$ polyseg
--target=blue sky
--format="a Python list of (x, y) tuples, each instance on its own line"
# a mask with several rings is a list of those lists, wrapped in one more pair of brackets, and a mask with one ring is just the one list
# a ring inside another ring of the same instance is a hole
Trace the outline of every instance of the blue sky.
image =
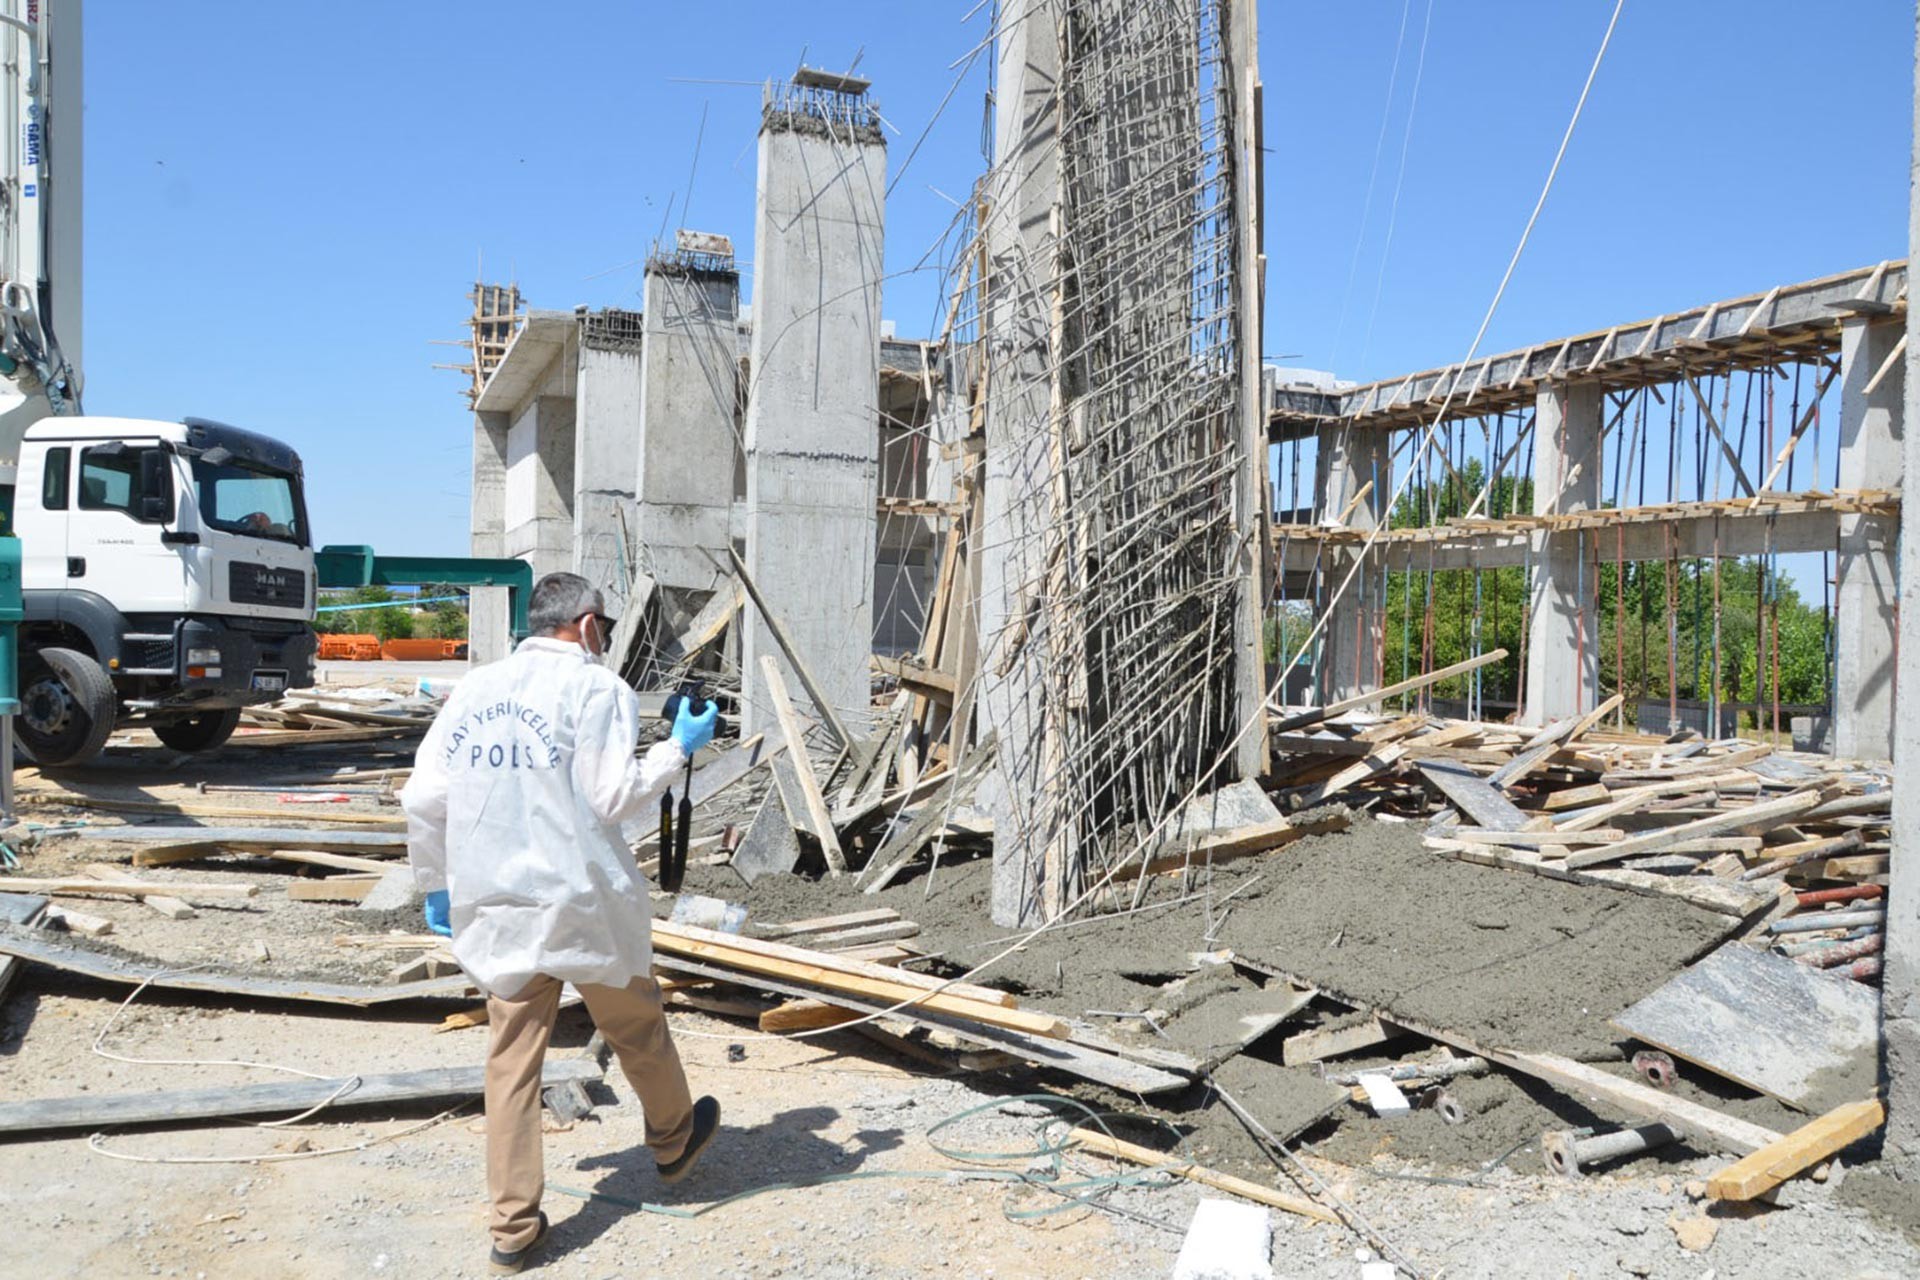
[[(808, 5), (710, 0), (687, 17), (639, 3), (408, 3), (357, 10), (316, 3), (207, 2), (189, 10), (132, 0), (87, 0), (85, 398), (89, 412), (220, 418), (287, 438), (306, 457), (318, 538), (423, 554), (465, 553), (470, 430), (458, 375), (430, 368), (464, 353), (429, 342), (460, 337), (473, 276), (517, 280), (534, 306), (639, 305), (639, 263), (657, 234), (681, 224), (732, 234), (750, 270), (757, 87), (685, 80), (757, 81), (809, 64), (860, 67), (889, 121), (895, 173), (958, 77), (959, 87), (889, 199), (887, 313), (906, 335), (935, 329), (939, 276), (921, 265), (980, 170), (985, 58), (960, 78), (952, 68), (987, 32), (971, 0), (822, 0)], [(1485, 349), (1502, 349), (1905, 254), (1913, 8), (1906, 0), (1852, 0), (1818, 7), (1781, 0), (1631, 0), (1557, 186)], [(1411, 101), (1427, 0), (1411, 0), (1392, 99), (1387, 94), (1403, 3), (1268, 3), (1259, 6), (1267, 115), (1268, 355), (1365, 379), (1463, 356), (1550, 161), (1611, 5), (1498, 0), (1434, 4), (1416, 105)]]

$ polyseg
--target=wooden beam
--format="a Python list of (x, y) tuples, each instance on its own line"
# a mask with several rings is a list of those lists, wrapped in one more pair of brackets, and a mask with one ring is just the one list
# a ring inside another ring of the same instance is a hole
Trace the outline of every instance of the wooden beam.
[(258, 896), (258, 886), (250, 884), (162, 883), (123, 879), (109, 879), (97, 876), (64, 878), (7, 876), (0, 885), (7, 893), (70, 896), (79, 895), (143, 898), (184, 893), (197, 898), (229, 898)]
[(1320, 1061), (1326, 1058), (1374, 1047), (1406, 1034), (1404, 1029), (1376, 1015), (1354, 1025), (1328, 1029), (1321, 1028), (1299, 1033), (1289, 1037), (1283, 1042), (1283, 1065), (1290, 1067)]
[(1716, 1200), (1748, 1200), (1763, 1195), (1803, 1171), (1827, 1159), (1881, 1127), (1886, 1117), (1885, 1105), (1875, 1098), (1840, 1106), (1719, 1171), (1707, 1180), (1707, 1195)]
[(1350, 814), (1335, 812), (1301, 821), (1283, 819), (1247, 826), (1201, 833), (1193, 839), (1186, 851), (1155, 856), (1143, 867), (1130, 863), (1119, 868), (1112, 877), (1115, 882), (1131, 880), (1143, 875), (1155, 875), (1181, 872), (1190, 867), (1198, 868), (1218, 865), (1242, 858), (1270, 852), (1310, 835), (1324, 834), (1345, 829), (1351, 824)]
[[(290, 1081), (198, 1090), (75, 1096), (0, 1104), (0, 1133), (24, 1134), (76, 1128), (99, 1129), (119, 1125), (184, 1122), (307, 1110), (331, 1101), (332, 1106), (370, 1106), (481, 1095), (485, 1068), (469, 1066), (331, 1079)], [(542, 1086), (601, 1079), (603, 1072), (595, 1062), (549, 1057), (541, 1072)]]
[(1725, 833), (1761, 833), (1817, 806), (1823, 798), (1821, 791), (1802, 791), (1779, 799), (1711, 815), (1633, 839), (1570, 854), (1565, 865), (1575, 869), (1661, 851), (1685, 839)]
[[(148, 908), (170, 919), (176, 920), (194, 918), (197, 914), (194, 908), (178, 896), (162, 893), (150, 893), (142, 896), (141, 900)], [(140, 884), (137, 878), (119, 865), (97, 862), (85, 864), (82, 869), (86, 874), (117, 884)]]
[(1270, 1207), (1293, 1213), (1313, 1220), (1337, 1224), (1339, 1220), (1333, 1213), (1309, 1201), (1288, 1195), (1266, 1186), (1197, 1165), (1176, 1154), (1164, 1153), (1118, 1139), (1097, 1130), (1075, 1128), (1069, 1135), (1071, 1140), (1084, 1149), (1152, 1169), (1162, 1169), (1188, 1180)]
[(785, 738), (790, 760), (802, 791), (810, 828), (820, 843), (831, 875), (838, 876), (848, 871), (847, 863), (804, 741), (804, 737), (773, 654), (761, 655), (761, 664), (768, 691)]
[(1509, 651), (1501, 648), (1471, 659), (1387, 686), (1381, 689), (1334, 702), (1326, 706), (1290, 716), (1284, 707), (1269, 703), (1268, 708), (1272, 713), (1285, 718), (1269, 726), (1271, 732), (1287, 732), (1321, 722), (1345, 711), (1356, 709), (1402, 693), (1425, 687), (1452, 676), (1465, 673), (1505, 658)]

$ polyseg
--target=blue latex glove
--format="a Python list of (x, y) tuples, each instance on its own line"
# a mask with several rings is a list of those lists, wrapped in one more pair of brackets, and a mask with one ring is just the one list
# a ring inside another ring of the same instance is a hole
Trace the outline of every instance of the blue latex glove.
[(705, 712), (697, 716), (691, 713), (688, 701), (683, 701), (679, 708), (671, 735), (688, 757), (713, 739), (718, 717), (718, 705), (710, 699), (705, 702)]
[(447, 890), (439, 890), (427, 894), (425, 898), (424, 911), (425, 922), (430, 931), (441, 936), (451, 938), (452, 934), (450, 919), (450, 898)]

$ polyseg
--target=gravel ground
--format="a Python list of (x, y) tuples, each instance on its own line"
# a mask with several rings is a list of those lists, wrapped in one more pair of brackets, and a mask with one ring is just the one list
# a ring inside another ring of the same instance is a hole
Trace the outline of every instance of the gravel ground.
[[(588, 1120), (547, 1137), (548, 1208), (557, 1228), (541, 1272), (560, 1276), (1093, 1277), (1166, 1275), (1203, 1190), (1185, 1182), (1120, 1187), (1091, 1209), (1047, 1189), (1056, 1169), (1031, 1155), (1047, 1115), (1024, 1094), (1071, 1085), (1059, 1078), (962, 1075), (901, 1057), (846, 1031), (801, 1040), (762, 1038), (745, 1023), (684, 1011), (671, 1014), (694, 1087), (722, 1098), (724, 1129), (697, 1175), (673, 1190), (651, 1172), (638, 1105), (617, 1072), (594, 1090), (600, 1106)], [(475, 1277), (487, 1274), (481, 1128), (475, 1106), (445, 1118), (434, 1106), (329, 1112), (283, 1129), (236, 1123), (111, 1133), (93, 1150), (84, 1133), (0, 1143), (0, 1210), (30, 1248), (35, 1276)], [(1347, 1113), (1350, 1129), (1312, 1132), (1303, 1159), (1379, 1237), (1274, 1213), (1276, 1275), (1358, 1277), (1362, 1252), (1390, 1246), (1429, 1276), (1896, 1276), (1920, 1274), (1920, 1250), (1843, 1200), (1838, 1184), (1795, 1184), (1788, 1208), (1708, 1209), (1694, 1186), (1722, 1161), (1685, 1152), (1570, 1183), (1545, 1174), (1532, 1148), (1483, 1173), (1484, 1155), (1533, 1127), (1518, 1098), (1488, 1113), (1486, 1133), (1440, 1144), (1396, 1124)], [(434, 1032), (453, 1000), (361, 1011), (253, 1004), (150, 990), (117, 1020), (98, 1048), (94, 1045), (128, 991), (30, 968), (0, 1008), (0, 1101), (253, 1083), (284, 1076), (234, 1062), (270, 1063), (331, 1076), (479, 1063), (485, 1031)], [(289, 901), (289, 868), (236, 859), (141, 870), (151, 879), (252, 881), (261, 894), (175, 922), (126, 900), (77, 904), (116, 923), (110, 943), (177, 963), (218, 963), (259, 973), (318, 972), (378, 982), (395, 959), (336, 946), (334, 936), (393, 924), (336, 904)], [(405, 760), (304, 748), (298, 752), (228, 751), (194, 765), (194, 778), (253, 781)], [(83, 780), (89, 790), (178, 796), (182, 771), (166, 753), (115, 751)], [(117, 849), (85, 839), (51, 842), (27, 857), (27, 872), (60, 874)], [(574, 1052), (590, 1033), (583, 1013), (564, 1013), (555, 1053)], [(1137, 1172), (1076, 1155), (1059, 1177)], [(760, 1188), (850, 1174), (862, 1176), (729, 1199)], [(1027, 1183), (979, 1180), (979, 1171), (1027, 1175)], [(952, 1151), (1005, 1154), (1004, 1160), (954, 1159)], [(929, 1137), (942, 1120), (985, 1108)]]

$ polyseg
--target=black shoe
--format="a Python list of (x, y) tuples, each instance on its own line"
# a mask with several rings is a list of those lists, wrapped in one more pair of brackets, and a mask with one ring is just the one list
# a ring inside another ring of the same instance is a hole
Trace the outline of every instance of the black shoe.
[(713, 1096), (703, 1096), (693, 1104), (693, 1129), (687, 1145), (682, 1154), (672, 1162), (657, 1164), (657, 1171), (664, 1182), (676, 1184), (690, 1173), (704, 1149), (711, 1141), (717, 1130), (720, 1117), (720, 1104)]
[(532, 1241), (520, 1249), (512, 1252), (505, 1251), (496, 1246), (490, 1251), (490, 1270), (495, 1274), (517, 1274), (523, 1270), (535, 1250), (545, 1243), (548, 1238), (550, 1225), (546, 1214), (542, 1210), (539, 1214), (539, 1224), (537, 1232)]

